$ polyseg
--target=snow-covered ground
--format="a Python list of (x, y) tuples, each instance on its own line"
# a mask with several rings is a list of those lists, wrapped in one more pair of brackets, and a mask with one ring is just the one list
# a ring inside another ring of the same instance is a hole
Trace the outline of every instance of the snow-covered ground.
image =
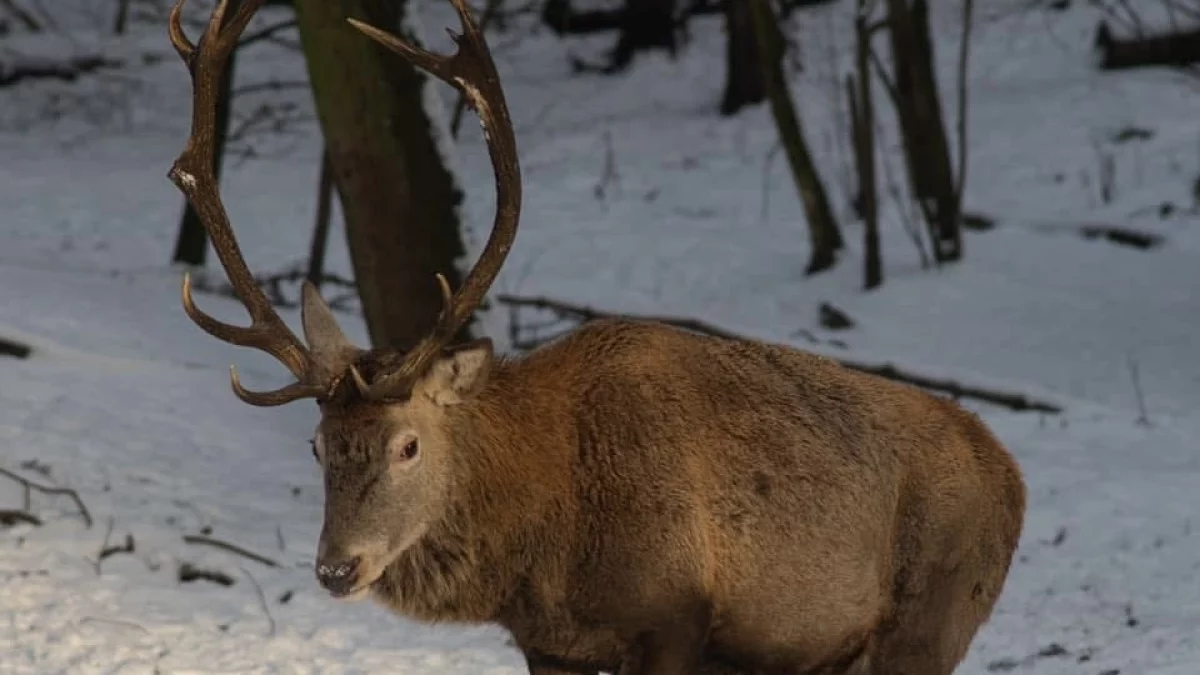
[[(1089, 52), (1098, 10), (1078, 1), (1061, 13), (1026, 1), (996, 0), (981, 5), (972, 60), (968, 208), (997, 219), (994, 230), (968, 233), (966, 261), (948, 270), (923, 270), (891, 199), (884, 213), (886, 282), (880, 291), (861, 293), (860, 225), (845, 226), (851, 250), (835, 271), (808, 279), (802, 214), (782, 158), (766, 162), (776, 136), (767, 109), (724, 120), (714, 113), (723, 80), (721, 21), (700, 18), (679, 61), (645, 56), (628, 75), (607, 79), (568, 77), (567, 52), (599, 53), (610, 37), (560, 42), (520, 21), (492, 39), (518, 129), (526, 187), (523, 228), (496, 289), (619, 311), (694, 316), (740, 332), (866, 361), (888, 361), (912, 371), (1028, 393), (1064, 406), (1061, 416), (976, 407), (1020, 459), (1031, 490), (1025, 538), (995, 616), (980, 634), (959, 673), (1194, 675), (1200, 667), (1200, 535), (1191, 524), (1200, 507), (1200, 369), (1191, 340), (1200, 327), (1200, 215), (1193, 185), (1200, 173), (1200, 81), (1161, 69), (1098, 75)], [(20, 35), (0, 39), (0, 62), (20, 54), (102, 53), (130, 64), (67, 83), (26, 83), (0, 92), (0, 336), (34, 346), (31, 359), (0, 358), (0, 466), (39, 482), (77, 489), (95, 523), (88, 529), (69, 499), (33, 494), (32, 511), (44, 524), (0, 528), (0, 674), (99, 673), (520, 673), (522, 661), (497, 628), (417, 626), (367, 604), (337, 604), (317, 587), (310, 571), (321, 511), (320, 482), (306, 444), (316, 417), (310, 404), (263, 410), (242, 405), (229, 392), (227, 365), (236, 363), (250, 386), (283, 381), (276, 363), (214, 341), (189, 323), (178, 304), (179, 272), (167, 266), (182, 199), (164, 175), (183, 144), (190, 104), (185, 73), (158, 25), (137, 24), (123, 41), (94, 34), (110, 3), (76, 0), (86, 11), (63, 14), (54, 44)], [(259, 155), (226, 164), (224, 195), (252, 268), (275, 271), (303, 257), (312, 218), (319, 146), (303, 89), (245, 94), (236, 105), (243, 118), (267, 101), (293, 101), (298, 119), (283, 133), (254, 134), (236, 146)], [(850, 185), (839, 79), (849, 67), (849, 1), (799, 14), (795, 29), (807, 69), (793, 79), (807, 131), (843, 221)], [(491, 177), (477, 126), (466, 123), (456, 153), (476, 241), (491, 214)], [(262, 43), (239, 60), (237, 86), (304, 77), (295, 53)], [(958, 2), (934, 3), (944, 95), (953, 121)], [(1147, 252), (1078, 236), (1077, 226), (1102, 223), (1156, 233), (1165, 243)], [(830, 302), (854, 318), (855, 328), (831, 334), (816, 322), (819, 303)], [(444, 2), (422, 2), (425, 33), (440, 47), (440, 25), (454, 25)], [(272, 566), (182, 538), (212, 536), (270, 558)], [(901, 180), (895, 135), (880, 91), (890, 172)], [(220, 317), (240, 320), (243, 312), (229, 300), (205, 294), (200, 301)], [(183, 565), (227, 575), (233, 585), (179, 579)], [(0, 478), (0, 509), (22, 507), (20, 486)], [(344, 241), (334, 232), (331, 267), (348, 271)], [(1114, 168), (1112, 202), (1100, 198), (1101, 165)], [(504, 340), (507, 311), (489, 317), (497, 338)], [(597, 195), (609, 151), (617, 174)], [(1113, 141), (1131, 127), (1152, 133), (1143, 140)], [(130, 542), (133, 549), (97, 560), (100, 550)], [(343, 320), (361, 338), (361, 321), (347, 314)], [(286, 16), (265, 11), (260, 26)]]

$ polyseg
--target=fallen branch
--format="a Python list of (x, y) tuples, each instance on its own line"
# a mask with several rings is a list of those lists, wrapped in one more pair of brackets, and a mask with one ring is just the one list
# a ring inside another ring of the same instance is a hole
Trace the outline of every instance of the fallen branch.
[(280, 567), (279, 563), (271, 559), (256, 553), (247, 550), (236, 545), (213, 538), (200, 535), (185, 535), (183, 539), (185, 543), (196, 545), (205, 545), (221, 549), (265, 565), (269, 567)]
[(202, 569), (185, 562), (180, 567), (178, 573), (178, 580), (182, 583), (188, 583), (200, 580), (213, 582), (226, 587), (232, 586), (236, 581), (229, 575), (219, 571)]
[(35, 526), (42, 526), (42, 521), (32, 514), (26, 511), (18, 510), (0, 509), (0, 526), (7, 527), (11, 527), (19, 523), (29, 524)]
[[(694, 318), (651, 315), (637, 315), (609, 313), (583, 306), (571, 304), (544, 297), (522, 297), (506, 294), (497, 296), (498, 303), (513, 307), (523, 307), (550, 311), (566, 319), (575, 319), (583, 323), (599, 319), (614, 318), (624, 318), (661, 323), (712, 336), (730, 339), (742, 339), (742, 336), (715, 325)], [(524, 348), (532, 348), (535, 344)]]
[(128, 532), (123, 543), (110, 546), (109, 542), (115, 523), (115, 518), (109, 517), (106, 532), (95, 560), (93, 561), (93, 567), (96, 574), (100, 575), (102, 571), (102, 564), (104, 560), (118, 554), (130, 554), (134, 553), (136, 549), (134, 537)]
[(32, 348), (28, 345), (12, 340), (0, 337), (0, 356), (8, 356), (21, 359), (28, 358), (32, 352)]
[(101, 549), (98, 555), (97, 563), (114, 555), (124, 553), (131, 553), (135, 552), (135, 541), (132, 534), (127, 534), (124, 543), (117, 545), (110, 545)]
[(53, 79), (69, 82), (73, 82), (81, 76), (101, 69), (121, 67), (123, 62), (96, 55), (85, 55), (71, 58), (63, 62), (47, 61), (33, 61), (7, 66), (0, 64), (0, 88), (15, 85), (27, 79)]
[(1099, 69), (1104, 70), (1115, 70), (1159, 66), (1183, 67), (1200, 62), (1200, 29), (1174, 32), (1162, 35), (1141, 35), (1133, 39), (1118, 39), (1106, 22), (1101, 21), (1097, 28), (1094, 40), (1094, 48), (1099, 54)]
[[(955, 399), (968, 398), (1005, 407), (1015, 411), (1033, 411), (1057, 414), (1064, 409), (1056, 404), (1038, 400), (1025, 395), (988, 389), (981, 387), (904, 371), (890, 363), (878, 364), (863, 363), (843, 358), (834, 358), (845, 367), (948, 395)], [(505, 294), (497, 296), (497, 302), (516, 309), (523, 307), (550, 311), (562, 318), (583, 323), (594, 320), (614, 318), (661, 323), (722, 339), (751, 339), (744, 336), (706, 322), (692, 318), (611, 313), (547, 298), (528, 298)], [(515, 348), (527, 350), (549, 340), (534, 340), (520, 341), (513, 339)], [(513, 328), (513, 338), (517, 331)]]
[(36, 491), (48, 496), (66, 496), (73, 500), (87, 528), (91, 528), (93, 524), (92, 516), (83, 501), (75, 490), (68, 488), (63, 488), (43, 485), (32, 481), (6, 469), (0, 468), (0, 475), (8, 478), (22, 485), (24, 489), (23, 504), (23, 510), (29, 512), (31, 504), (31, 492)]

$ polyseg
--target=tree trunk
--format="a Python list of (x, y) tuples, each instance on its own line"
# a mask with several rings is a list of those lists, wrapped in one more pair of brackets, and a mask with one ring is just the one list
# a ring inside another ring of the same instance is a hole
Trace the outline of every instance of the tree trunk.
[(463, 198), (435, 142), (433, 124), (423, 104), (428, 77), (349, 26), (346, 20), (349, 16), (386, 29), (401, 32), (405, 12), (412, 11), (407, 0), (295, 0), (299, 31), (331, 167), (342, 205), (348, 244), (368, 332), (374, 347), (410, 348), (431, 329), (441, 307), (441, 294), (434, 274), (441, 273), (456, 287), (462, 279), (455, 262), (464, 254), (457, 208)]
[(805, 273), (812, 274), (832, 267), (836, 261), (836, 253), (844, 244), (833, 215), (826, 192), (804, 138), (799, 117), (795, 109), (782, 67), (783, 42), (775, 15), (768, 0), (745, 0), (751, 7), (753, 23), (759, 46), (760, 69), (763, 74), (767, 94), (785, 152), (806, 213), (810, 235), (811, 257)]
[(743, 107), (763, 102), (767, 96), (761, 57), (759, 53), (759, 41), (756, 36), (754, 17), (750, 1), (730, 1), (724, 3), (726, 22), (726, 74), (725, 87), (719, 112), (726, 116), (734, 115)]
[[(183, 212), (172, 258), (172, 263), (181, 263), (194, 266), (202, 266), (206, 262), (208, 247), (208, 240), (206, 232), (197, 214), (185, 198)], [(216, 105), (214, 147), (214, 177), (219, 181), (220, 179), (231, 117), (232, 96), (231, 91), (238, 54), (236, 48), (230, 54), (225, 71), (221, 80)]]
[(324, 265), (328, 241), (328, 234), (330, 227), (332, 203), (334, 190), (332, 170), (327, 151), (323, 149), (318, 186), (317, 211), (310, 246), (310, 252), (306, 277), (309, 282), (319, 289), (324, 275)]
[(856, 74), (847, 77), (847, 88), (851, 118), (851, 131), (859, 183), (858, 199), (864, 224), (864, 287), (868, 290), (879, 286), (883, 283), (881, 254), (878, 224), (878, 202), (875, 159), (874, 130), (874, 114), (868, 56), (870, 35), (864, 10), (864, 0), (859, 0), (860, 11), (856, 22)]
[(888, 0), (888, 18), (897, 95), (896, 104), (910, 177), (915, 195), (929, 224), (935, 259), (938, 263), (959, 260), (962, 256), (962, 237), (957, 195), (948, 142), (934, 70), (927, 1)]

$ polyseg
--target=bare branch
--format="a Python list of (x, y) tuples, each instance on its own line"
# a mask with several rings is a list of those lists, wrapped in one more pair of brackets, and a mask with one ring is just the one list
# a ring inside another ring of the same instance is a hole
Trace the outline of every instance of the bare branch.
[(199, 535), (185, 535), (183, 539), (185, 543), (196, 545), (205, 545), (220, 549), (240, 556), (270, 567), (280, 567), (279, 563), (271, 559), (256, 553), (252, 552), (233, 544), (210, 537)]
[(24, 486), (24, 511), (30, 511), (30, 492), (35, 491), (48, 496), (66, 496), (74, 502), (87, 528), (91, 528), (93, 524), (92, 516), (77, 492), (73, 489), (42, 485), (1, 467), (0, 475), (8, 478)]
[(297, 27), (298, 23), (297, 19), (290, 19), (273, 24), (241, 38), (238, 43), (238, 48), (244, 48), (257, 42), (271, 39), (278, 33), (288, 29)]
[[(838, 357), (837, 362), (848, 368), (949, 395), (954, 398), (969, 398), (1005, 407), (1017, 411), (1032, 411), (1048, 413), (1062, 413), (1063, 407), (1057, 404), (1032, 398), (1023, 394), (999, 391), (905, 371), (890, 363), (877, 364), (860, 362)], [(638, 315), (606, 312), (547, 298), (527, 298), (504, 294), (497, 297), (497, 302), (514, 307), (528, 307), (549, 310), (565, 318), (585, 323), (592, 320), (607, 318), (622, 318), (631, 320), (656, 322), (715, 337), (729, 339), (750, 339), (741, 335), (709, 323), (694, 318)], [(527, 349), (535, 345), (520, 345)]]

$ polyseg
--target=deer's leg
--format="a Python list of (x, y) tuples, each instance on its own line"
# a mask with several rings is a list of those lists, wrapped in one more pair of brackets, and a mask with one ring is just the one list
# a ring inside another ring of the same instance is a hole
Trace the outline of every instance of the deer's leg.
[(701, 668), (712, 620), (711, 607), (706, 603), (698, 603), (687, 611), (672, 615), (657, 623), (656, 627), (643, 632), (637, 637), (635, 647), (621, 668), (620, 675), (695, 675)]

